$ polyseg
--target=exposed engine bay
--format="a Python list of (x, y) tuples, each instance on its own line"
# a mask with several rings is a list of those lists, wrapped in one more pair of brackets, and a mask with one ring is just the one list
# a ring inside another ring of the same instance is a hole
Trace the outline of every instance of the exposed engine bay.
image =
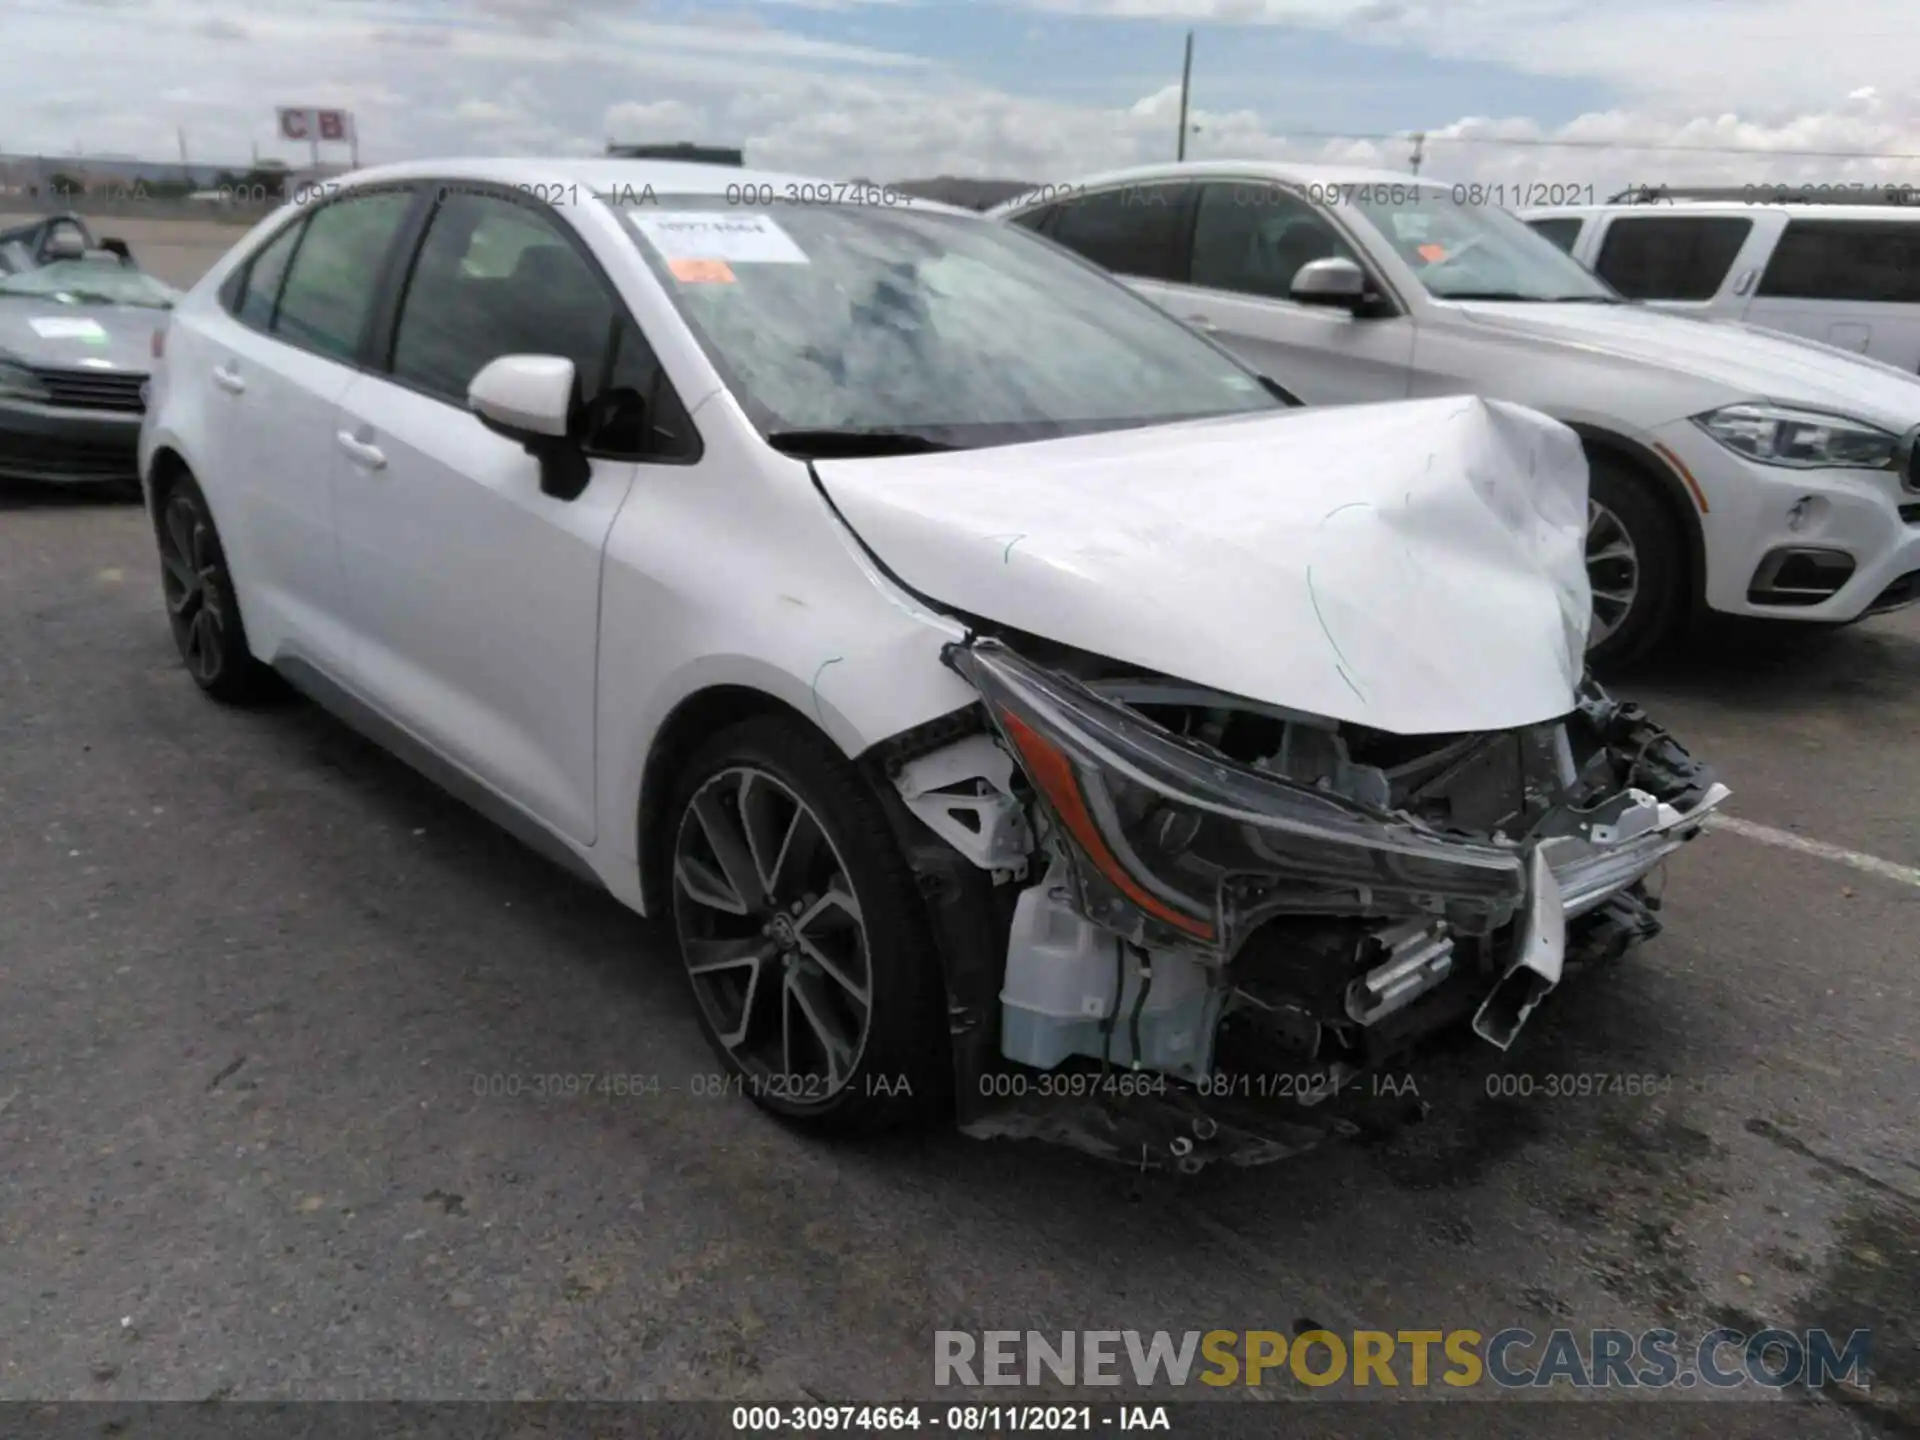
[[(992, 884), (999, 936), (994, 1003), (955, 1003), (956, 1030), (994, 1031), (993, 1064), (1049, 1083), (1002, 1082), (997, 1103), (963, 1108), (962, 1125), (974, 1134), (1043, 1135), (1119, 1159), (1191, 1170), (1214, 1158), (1247, 1165), (1295, 1153), (1324, 1137), (1315, 1107), (1423, 1038), (1466, 1019), (1485, 1042), (1504, 1050), (1568, 968), (1611, 960), (1660, 929), (1646, 878), (1702, 826), (1729, 792), (1635, 705), (1617, 703), (1589, 679), (1565, 717), (1516, 729), (1461, 735), (1395, 735), (1240, 698), (1031, 641), (980, 637), (948, 648), (947, 659), (983, 696), (973, 723), (892, 755), (887, 768), (905, 807)], [(1113, 1075), (1150, 1077), (1153, 1101), (1115, 1106)]]

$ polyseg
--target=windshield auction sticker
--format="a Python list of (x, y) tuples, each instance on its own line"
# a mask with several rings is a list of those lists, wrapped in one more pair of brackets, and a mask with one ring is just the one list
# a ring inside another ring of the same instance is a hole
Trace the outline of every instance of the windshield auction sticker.
[(677, 280), (684, 284), (705, 283), (729, 284), (736, 282), (736, 276), (730, 265), (724, 260), (676, 258), (667, 260), (669, 270)]
[(102, 341), (106, 339), (106, 332), (97, 320), (66, 317), (33, 317), (29, 323), (36, 334), (46, 339), (73, 339), (85, 341)]
[(731, 215), (695, 211), (635, 215), (631, 222), (666, 261), (716, 261), (725, 264), (809, 264), (808, 257), (776, 221), (765, 215)]

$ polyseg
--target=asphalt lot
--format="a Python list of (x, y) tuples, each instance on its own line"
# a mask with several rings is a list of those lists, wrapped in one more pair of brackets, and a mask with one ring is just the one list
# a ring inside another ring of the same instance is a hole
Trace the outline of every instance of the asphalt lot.
[[(0, 1398), (930, 1398), (935, 1329), (1649, 1328), (1873, 1328), (1874, 1394), (1743, 1405), (1731, 1433), (1813, 1438), (1910, 1428), (1920, 1392), (1920, 1155), (1913, 1099), (1920, 1090), (1920, 887), (1894, 867), (1920, 868), (1920, 612), (1819, 636), (1723, 636), (1620, 684), (1720, 768), (1751, 831), (1711, 833), (1669, 866), (1665, 934), (1610, 975), (1557, 995), (1507, 1057), (1469, 1044), (1417, 1069), (1427, 1121), (1266, 1170), (1142, 1181), (1061, 1151), (942, 1135), (846, 1149), (805, 1142), (738, 1101), (693, 1093), (713, 1069), (660, 933), (541, 860), (304, 702), (243, 715), (205, 702), (178, 666), (160, 608), (152, 535), (139, 508), (20, 490), (0, 493), (0, 1263)], [(1617, 1403), (1556, 1409), (1556, 1433), (1729, 1433), (1727, 1415), (1697, 1391), (1627, 1413)], [(651, 1074), (659, 1092), (620, 1100), (483, 1096), (487, 1076)], [(1547, 1098), (1548, 1076), (1667, 1076), (1662, 1094)], [(1447, 1408), (1450, 1433), (1511, 1434), (1517, 1412), (1464, 1400)], [(1882, 859), (1881, 873), (1779, 844), (1774, 830)], [(1318, 1430), (1362, 1432), (1378, 1410), (1315, 1406)], [(1534, 1086), (1530, 1096), (1490, 1095), (1504, 1073)]]

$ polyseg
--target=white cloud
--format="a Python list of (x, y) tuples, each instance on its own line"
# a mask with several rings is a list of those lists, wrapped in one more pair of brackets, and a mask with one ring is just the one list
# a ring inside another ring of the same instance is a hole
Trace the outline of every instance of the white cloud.
[[(279, 154), (271, 122), (275, 104), (339, 105), (354, 109), (365, 160), (437, 153), (593, 154), (610, 139), (745, 143), (754, 164), (826, 175), (898, 178), (939, 172), (1047, 180), (1171, 156), (1179, 100), (1173, 87), (1144, 89), (1132, 102), (1103, 107), (1014, 94), (968, 81), (927, 58), (809, 38), (764, 23), (755, 28), (650, 19), (626, 0), (250, 0), (243, 10), (195, 0), (74, 9), (69, 0), (27, 0), (8, 10), (8, 43), (0, 48), (0, 132), (11, 149), (138, 151), (185, 128), (194, 155), (243, 161), (255, 144)], [(1904, 45), (1822, 44), (1823, 26), (1807, 27), (1807, 0), (1712, 6), (1715, 21), (1682, 45), (1647, 0), (1597, 19), (1561, 0), (1449, 0), (1446, 46), (1459, 53), (1526, 52), (1525, 68), (1605, 75), (1630, 50), (1646, 79), (1619, 108), (1545, 131), (1529, 117), (1457, 117), (1430, 130), (1424, 172), (1448, 178), (1591, 185), (1598, 194), (1638, 183), (1920, 181), (1920, 91), (1905, 78)], [(1366, 24), (1405, 42), (1436, 25), (1442, 0), (1031, 0), (1059, 7)], [(1196, 107), (1193, 157), (1280, 156), (1408, 168), (1407, 141), (1278, 134), (1252, 110), (1225, 111)], [(1737, 60), (1741, 47), (1798, 26), (1781, 44), (1802, 56), (1791, 83), (1832, 71), (1797, 107), (1745, 98), (1757, 81)], [(246, 33), (245, 64), (209, 64), (208, 25)], [(1831, 0), (1837, 14), (1895, 14), (1887, 0)], [(1585, 35), (1584, 51), (1530, 48), (1529, 37)], [(1697, 70), (1704, 75), (1691, 89), (1672, 82)]]
[(609, 140), (625, 143), (670, 143), (688, 140), (708, 134), (711, 128), (704, 108), (676, 100), (661, 100), (652, 102), (623, 102), (607, 107), (603, 122), (603, 128)]

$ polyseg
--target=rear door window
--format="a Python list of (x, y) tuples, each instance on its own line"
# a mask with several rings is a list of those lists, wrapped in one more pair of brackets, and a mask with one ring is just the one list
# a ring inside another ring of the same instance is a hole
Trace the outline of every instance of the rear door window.
[(1749, 234), (1753, 222), (1747, 218), (1711, 216), (1617, 216), (1609, 224), (1593, 267), (1597, 273), (1624, 296), (1642, 300), (1707, 301), (1717, 294)]
[(1046, 233), (1058, 213), (1059, 206), (1042, 206), (1010, 217), (1013, 223), (1037, 232)]
[(1920, 225), (1911, 222), (1793, 219), (1786, 225), (1756, 290), (1761, 297), (1865, 303), (1920, 303)]
[(1571, 254), (1578, 239), (1583, 221), (1582, 217), (1549, 217), (1527, 221), (1530, 227), (1564, 251)]
[(274, 336), (334, 359), (354, 360), (374, 301), (387, 255), (414, 200), (411, 191), (385, 191), (342, 198), (316, 211), (307, 222), (305, 237), (296, 250), (270, 326)]
[(1074, 198), (1057, 206), (1058, 217), (1045, 234), (1115, 274), (1149, 279), (1178, 280), (1184, 265), (1183, 242), (1191, 187), (1186, 181), (1133, 184)]

